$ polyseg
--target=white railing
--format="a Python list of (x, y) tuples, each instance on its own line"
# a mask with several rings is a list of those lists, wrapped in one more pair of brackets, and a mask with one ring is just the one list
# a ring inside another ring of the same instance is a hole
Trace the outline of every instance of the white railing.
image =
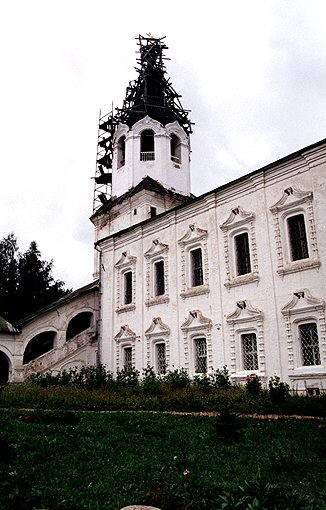
[(143, 161), (151, 161), (155, 160), (155, 152), (153, 151), (149, 152), (140, 152), (140, 160)]

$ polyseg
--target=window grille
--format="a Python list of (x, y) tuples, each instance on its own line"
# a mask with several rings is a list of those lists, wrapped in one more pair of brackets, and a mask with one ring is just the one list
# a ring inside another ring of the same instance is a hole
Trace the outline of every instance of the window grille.
[(125, 347), (124, 350), (124, 368), (129, 369), (133, 368), (132, 367), (132, 347)]
[(292, 261), (300, 260), (302, 259), (309, 258), (309, 254), (306, 233), (304, 215), (302, 214), (298, 214), (287, 219), (289, 238), (290, 243), (291, 257)]
[(154, 161), (155, 159), (155, 153), (152, 151), (144, 152), (143, 150), (140, 154), (140, 160), (143, 161)]
[(207, 348), (206, 339), (204, 338), (197, 338), (199, 339), (195, 339), (195, 372), (198, 373), (206, 373), (207, 371)]
[(164, 261), (162, 260), (157, 262), (154, 265), (154, 290), (155, 296), (165, 295), (165, 290), (164, 269)]
[(165, 344), (163, 343), (160, 343), (156, 344), (156, 357), (157, 373), (160, 374), (165, 374), (166, 372), (166, 353)]
[(203, 285), (203, 272), (202, 257), (202, 253), (201, 248), (196, 248), (198, 249), (195, 249), (190, 252), (191, 262), (191, 286), (193, 287)]
[(321, 363), (320, 357), (319, 342), (318, 336), (317, 327), (316, 323), (307, 323), (299, 325), (299, 332), (301, 344), (302, 356), (302, 361), (304, 366), (320, 365)]
[(242, 348), (243, 360), (243, 369), (249, 371), (258, 370), (258, 361), (257, 344), (256, 333), (247, 333), (241, 335)]
[(124, 273), (124, 304), (128, 304), (132, 303), (132, 271), (127, 271), (129, 272)]
[(250, 273), (251, 271), (250, 253), (249, 244), (249, 239), (248, 234), (246, 232), (235, 236), (234, 240), (235, 242), (236, 266), (236, 270), (238, 276)]

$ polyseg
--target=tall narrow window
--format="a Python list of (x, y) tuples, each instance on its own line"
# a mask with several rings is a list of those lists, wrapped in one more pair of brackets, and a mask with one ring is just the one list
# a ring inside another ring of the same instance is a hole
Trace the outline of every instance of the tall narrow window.
[(171, 160), (175, 162), (176, 163), (181, 163), (181, 145), (180, 140), (175, 134), (171, 134), (170, 142), (171, 156)]
[(165, 261), (161, 260), (154, 263), (154, 295), (157, 296), (164, 295), (165, 293), (165, 289), (164, 268), (164, 262)]
[(128, 369), (132, 369), (132, 347), (125, 347), (124, 350), (124, 368)]
[(195, 352), (195, 372), (198, 373), (206, 373), (207, 371), (207, 349), (206, 338), (198, 338), (194, 340)]
[(117, 150), (117, 168), (119, 168), (125, 165), (125, 136), (121, 136), (118, 141)]
[(308, 247), (305, 224), (304, 215), (299, 213), (298, 215), (292, 216), (287, 219), (288, 230), (290, 246), (291, 256), (291, 260), (294, 261), (309, 258), (309, 254)]
[(132, 303), (132, 271), (128, 271), (124, 273), (124, 304), (128, 304)]
[(250, 253), (249, 244), (249, 240), (248, 233), (244, 232), (234, 237), (235, 247), (236, 271), (238, 276), (250, 273), (251, 271)]
[(155, 160), (154, 138), (154, 132), (151, 130), (145, 130), (141, 132), (140, 147), (140, 160), (143, 161), (150, 161)]
[(301, 344), (302, 357), (302, 361), (304, 366), (320, 365), (321, 363), (320, 357), (319, 342), (318, 336), (317, 327), (316, 323), (308, 323), (304, 324), (299, 324), (299, 332)]
[(157, 373), (160, 374), (165, 374), (166, 370), (166, 352), (165, 343), (157, 343), (156, 346), (156, 361)]
[(199, 286), (203, 285), (203, 271), (202, 256), (202, 252), (201, 248), (197, 248), (191, 251), (190, 252), (190, 259), (191, 285), (192, 287)]
[(247, 333), (241, 335), (242, 350), (243, 360), (243, 370), (258, 370), (258, 358), (256, 333)]

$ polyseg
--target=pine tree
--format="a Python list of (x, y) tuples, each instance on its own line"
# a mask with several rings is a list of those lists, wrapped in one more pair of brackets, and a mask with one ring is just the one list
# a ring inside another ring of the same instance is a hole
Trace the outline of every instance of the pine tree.
[(35, 241), (31, 242), (29, 247), (26, 252), (21, 254), (19, 250), (16, 237), (12, 233), (0, 241), (0, 315), (9, 321), (14, 323), (22, 318), (27, 316), (62, 297), (72, 290), (65, 290), (65, 283), (59, 280), (55, 281), (52, 275), (53, 265), (53, 260), (49, 262), (42, 260), (40, 252)]

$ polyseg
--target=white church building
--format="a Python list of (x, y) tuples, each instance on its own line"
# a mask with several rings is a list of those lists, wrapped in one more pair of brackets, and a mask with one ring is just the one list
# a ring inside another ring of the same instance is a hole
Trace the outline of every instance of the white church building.
[(326, 260), (326, 139), (198, 197), (190, 193), (190, 146), (191, 124), (165, 72), (163, 52), (166, 48), (163, 39), (139, 36), (138, 78), (129, 84), (122, 108), (100, 119), (97, 165), (92, 221), (95, 228), (95, 281), (11, 328), (0, 324), (0, 367), (11, 381), (22, 381), (33, 372), (52, 371), (99, 362), (112, 371), (126, 367), (144, 368), (151, 365), (158, 374), (184, 367), (190, 375), (210, 373), (226, 365), (234, 382), (245, 382), (248, 375), (257, 374), (264, 383), (275, 374), (296, 389), (306, 391), (326, 388), (326, 324), (325, 320)]

